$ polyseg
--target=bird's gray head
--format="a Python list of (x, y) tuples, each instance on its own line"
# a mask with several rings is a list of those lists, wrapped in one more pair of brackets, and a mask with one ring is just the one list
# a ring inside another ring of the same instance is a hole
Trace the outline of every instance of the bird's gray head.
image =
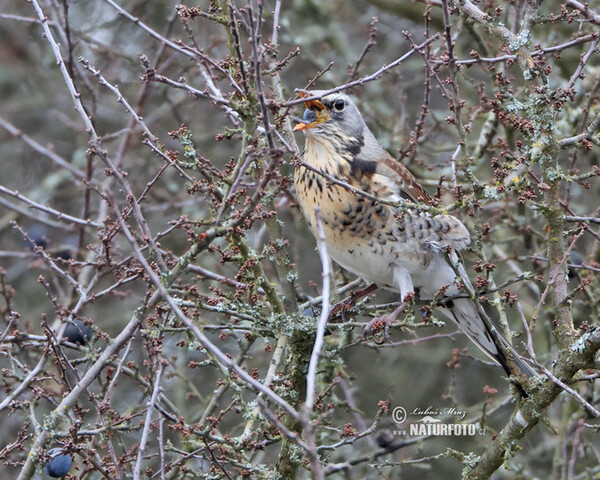
[(358, 109), (349, 96), (343, 93), (334, 93), (323, 96), (321, 95), (327, 91), (321, 90), (296, 90), (296, 93), (303, 98), (316, 97), (320, 97), (318, 99), (305, 102), (306, 109), (303, 116), (303, 122), (296, 125), (295, 130), (301, 130), (310, 136), (329, 136), (337, 134), (346, 137), (362, 137), (367, 129), (364, 121)]

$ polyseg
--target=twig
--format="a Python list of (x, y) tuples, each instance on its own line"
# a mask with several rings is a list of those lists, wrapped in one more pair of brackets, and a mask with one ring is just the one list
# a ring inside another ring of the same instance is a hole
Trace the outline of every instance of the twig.
[[(266, 100), (263, 89), (261, 69), (262, 59), (262, 55), (259, 51), (259, 41), (261, 18), (260, 14), (255, 20), (250, 0), (247, 5), (248, 13), (248, 20), (250, 27), (252, 50), (252, 60), (254, 69), (256, 90), (262, 114), (262, 121), (270, 150), (272, 155), (275, 153), (275, 145), (268, 113)], [(259, 8), (261, 7), (262, 3), (259, 3)]]
[(596, 417), (600, 417), (600, 411), (595, 408), (578, 393), (563, 382), (554, 375), (548, 369), (543, 366), (538, 364), (537, 366), (541, 368), (546, 375), (555, 383), (559, 386), (570, 395), (572, 396), (590, 413)]
[[(463, 480), (479, 480), (488, 478), (505, 462), (505, 455), (509, 453), (507, 447), (522, 438), (540, 419), (542, 413), (556, 398), (563, 390), (562, 386), (555, 383), (552, 379), (548, 379), (542, 388), (532, 394), (526, 402), (515, 409), (509, 420), (496, 437), (494, 441), (468, 470), (464, 472)], [(600, 330), (594, 330), (583, 335), (568, 346), (570, 358), (557, 364), (553, 372), (554, 377), (563, 379), (563, 383), (569, 381), (577, 371), (592, 363), (594, 358), (600, 347)]]
[(327, 66), (315, 74), (315, 76), (305, 85), (304, 89), (308, 89), (315, 84), (315, 82), (332, 68), (335, 63), (334, 61), (331, 61)]
[(314, 406), (316, 383), (316, 372), (321, 350), (323, 346), (323, 341), (330, 308), (330, 277), (331, 271), (330, 262), (325, 241), (325, 236), (319, 209), (315, 207), (315, 216), (319, 235), (317, 241), (317, 246), (321, 262), (322, 274), (322, 299), (321, 304), (322, 308), (317, 325), (316, 337), (310, 359), (307, 377), (307, 390), (305, 404), (305, 416), (308, 421)]
[(569, 257), (569, 253), (574, 247), (578, 239), (586, 232), (583, 228), (573, 239), (569, 246), (566, 250), (562, 259), (554, 266), (547, 284), (537, 304), (531, 317), (532, 327), (530, 328), (534, 328), (542, 305), (544, 305), (546, 297), (554, 284), (561, 274), (562, 265), (564, 264)]
[(70, 172), (80, 180), (85, 178), (86, 176), (85, 172), (75, 167), (51, 150), (43, 146), (6, 120), (0, 117), (0, 126), (4, 128), (12, 135), (17, 138), (18, 138), (35, 151), (47, 157), (59, 166)]
[(17, 480), (28, 480), (33, 475), (36, 464), (37, 457), (34, 453), (44, 446), (49, 437), (54, 427), (63, 417), (65, 412), (69, 410), (74, 404), (82, 393), (90, 386), (92, 382), (96, 381), (101, 372), (111, 359), (131, 337), (138, 328), (140, 320), (136, 311), (136, 313), (111, 344), (104, 349), (97, 360), (92, 364), (81, 379), (74, 387), (72, 391), (61, 401), (59, 405), (46, 415), (44, 424), (46, 428), (41, 431), (33, 443), (26, 461), (18, 476)]
[(589, 47), (587, 52), (582, 56), (579, 62), (575, 71), (564, 88), (567, 91), (573, 88), (574, 84), (580, 77), (582, 72), (592, 55), (595, 51), (600, 39), (596, 38), (591, 43)]
[(533, 346), (533, 340), (531, 332), (531, 328), (527, 321), (522, 309), (520, 302), (516, 301), (516, 306), (521, 318), (527, 338), (527, 349), (530, 356), (532, 360), (536, 361), (536, 357), (535, 352)]
[(575, 9), (579, 11), (587, 18), (597, 25), (600, 25), (600, 15), (591, 10), (588, 3), (583, 4), (576, 0), (566, 0), (566, 4)]
[(16, 191), (11, 190), (1, 185), (0, 186), (0, 193), (13, 197), (27, 204), (34, 209), (47, 213), (56, 217), (60, 220), (65, 222), (88, 227), (101, 228), (103, 226), (89, 219), (81, 219), (67, 214), (47, 206), (42, 205), (28, 198)]
[[(549, 53), (555, 53), (569, 48), (575, 45), (592, 41), (600, 36), (600, 32), (592, 32), (592, 33), (584, 35), (568, 42), (534, 51), (531, 54), (532, 57), (537, 57)], [(517, 59), (517, 55), (510, 54), (494, 57), (482, 57), (478, 55), (477, 58), (465, 60), (456, 60), (456, 65), (470, 65), (482, 63), (488, 63), (493, 64)], [(432, 60), (432, 63), (437, 64), (443, 64), (445, 60)]]
[(399, 65), (411, 56), (416, 52), (421, 50), (431, 43), (439, 39), (440, 34), (438, 33), (418, 45), (414, 46), (406, 53), (388, 65), (384, 65), (378, 70), (372, 74), (326, 91), (319, 96), (306, 97), (289, 101), (282, 104), (282, 106), (291, 106), (307, 102), (313, 100), (317, 100), (330, 94), (346, 90), (378, 79), (385, 73)]
[(130, 231), (112, 197), (112, 194), (108, 194), (109, 198), (111, 202), (113, 210), (121, 226), (123, 232), (132, 246), (137, 258), (154, 285), (157, 294), (164, 299), (177, 317), (191, 332), (198, 340), (208, 352), (212, 354), (219, 363), (227, 369), (234, 372), (247, 384), (265, 395), (272, 401), (285, 410), (296, 422), (299, 418), (298, 412), (282, 398), (270, 389), (254, 379), (238, 365), (226, 355), (208, 339), (197, 325), (184, 314), (173, 297), (169, 294), (160, 279), (148, 263), (140, 250), (135, 238)]
[(165, 368), (165, 364), (161, 358), (157, 358), (158, 370), (155, 377), (154, 386), (151, 399), (146, 406), (147, 407), (146, 416), (144, 422), (144, 426), (138, 447), (138, 451), (136, 461), (133, 472), (133, 480), (140, 480), (142, 463), (148, 439), (152, 424), (152, 419), (155, 409), (156, 402), (161, 391), (161, 379)]
[[(15, 203), (9, 201), (0, 196), (0, 205), (1, 205), (25, 217), (32, 219), (37, 223), (46, 225), (50, 227), (68, 231), (74, 231), (74, 226), (52, 220), (36, 214), (34, 212)], [(29, 254), (25, 252), (3, 252), (3, 256), (9, 255), (13, 255), (17, 256), (22, 255), (29, 256)]]
[[(212, 66), (218, 69), (227, 76), (229, 75), (230, 84), (237, 86), (237, 90), (242, 91), (232, 77), (217, 64), (200, 52), (186, 45), (181, 46), (169, 40), (155, 31), (139, 19), (122, 8), (112, 0), (103, 0), (113, 7), (121, 15), (143, 30), (162, 44), (164, 44), (180, 53), (193, 59), (200, 58), (212, 64)], [(201, 64), (200, 72), (216, 100), (225, 105), (228, 104), (221, 92), (216, 86), (210, 77), (205, 67)], [(237, 124), (239, 120), (239, 114), (226, 105), (226, 112), (234, 124)]]
[(366, 56), (373, 46), (377, 44), (376, 38), (377, 32), (377, 25), (378, 21), (377, 17), (372, 17), (369, 27), (369, 38), (357, 60), (352, 71), (349, 76), (349, 81), (354, 80), (358, 74), (360, 66), (362, 62)]

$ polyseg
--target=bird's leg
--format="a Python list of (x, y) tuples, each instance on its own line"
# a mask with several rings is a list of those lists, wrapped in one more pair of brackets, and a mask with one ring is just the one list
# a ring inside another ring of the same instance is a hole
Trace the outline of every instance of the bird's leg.
[(390, 326), (402, 312), (407, 308), (407, 301), (402, 301), (400, 305), (390, 314), (385, 316), (373, 318), (364, 328), (364, 338), (367, 339), (371, 336), (376, 344), (381, 344), (385, 341), (391, 342), (389, 335), (389, 330)]
[(345, 312), (354, 306), (358, 300), (378, 289), (377, 285), (374, 283), (363, 289), (352, 292), (349, 296), (339, 302), (332, 307), (329, 316), (329, 322), (340, 314), (344, 323), (346, 321), (344, 316)]

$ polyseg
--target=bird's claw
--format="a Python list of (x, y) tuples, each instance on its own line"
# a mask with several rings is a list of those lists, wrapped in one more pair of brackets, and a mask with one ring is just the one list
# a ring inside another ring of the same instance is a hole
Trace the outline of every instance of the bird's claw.
[(363, 335), (366, 340), (372, 339), (375, 344), (380, 345), (386, 342), (392, 343), (389, 333), (390, 325), (397, 319), (398, 315), (406, 309), (407, 304), (403, 301), (392, 313), (386, 316), (377, 317), (372, 320), (365, 326)]
[(391, 343), (391, 340), (389, 336), (390, 321), (387, 320), (387, 317), (378, 317), (375, 318), (365, 326), (363, 335), (365, 340), (371, 339), (375, 344), (380, 345), (386, 342), (386, 341)]

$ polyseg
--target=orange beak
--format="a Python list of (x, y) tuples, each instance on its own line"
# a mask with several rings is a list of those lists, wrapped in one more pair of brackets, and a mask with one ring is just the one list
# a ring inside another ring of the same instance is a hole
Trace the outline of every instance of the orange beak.
[[(298, 123), (293, 130), (296, 131), (300, 131), (315, 127), (319, 124), (324, 122), (330, 117), (325, 106), (320, 100), (311, 100), (305, 103), (306, 110), (304, 116), (304, 120), (310, 119), (312, 121)], [(302, 98), (310, 96), (310, 92), (305, 90), (296, 89), (295, 92), (298, 96)], [(309, 111), (313, 115), (308, 115)]]

